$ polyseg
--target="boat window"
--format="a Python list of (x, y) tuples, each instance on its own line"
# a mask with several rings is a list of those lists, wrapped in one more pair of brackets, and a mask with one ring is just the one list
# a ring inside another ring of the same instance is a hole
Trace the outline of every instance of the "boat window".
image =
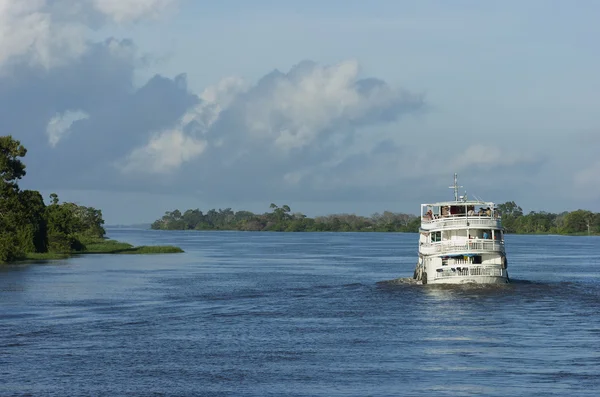
[(464, 206), (451, 206), (450, 210), (450, 214), (453, 215), (465, 215), (466, 211), (466, 207)]
[(473, 262), (471, 263), (476, 264), (482, 264), (482, 257), (481, 255), (477, 255), (473, 257)]

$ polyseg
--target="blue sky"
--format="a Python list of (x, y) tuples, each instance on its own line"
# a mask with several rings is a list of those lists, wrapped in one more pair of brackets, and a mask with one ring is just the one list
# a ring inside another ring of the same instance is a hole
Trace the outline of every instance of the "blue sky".
[(62, 199), (102, 208), (108, 223), (148, 222), (175, 208), (232, 208), (265, 212), (272, 201), (311, 215), (345, 212), (367, 215), (384, 210), (417, 213), (420, 203), (451, 198), (449, 186), (456, 171), (467, 192), (495, 202), (514, 200), (526, 210), (562, 211), (585, 208), (600, 212), (600, 111), (600, 53), (598, 49), (600, 3), (593, 1), (330, 1), (290, 1), (94, 0), (0, 1), (0, 112), (5, 130), (26, 144), (28, 173), (21, 186), (59, 194)]

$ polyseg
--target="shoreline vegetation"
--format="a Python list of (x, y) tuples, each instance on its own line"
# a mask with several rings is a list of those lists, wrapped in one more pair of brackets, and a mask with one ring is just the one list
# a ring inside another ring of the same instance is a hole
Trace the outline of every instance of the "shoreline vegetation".
[[(209, 230), (295, 232), (397, 232), (418, 233), (421, 221), (419, 215), (389, 212), (376, 213), (369, 217), (346, 214), (337, 214), (310, 218), (300, 212), (292, 213), (288, 205), (278, 206), (272, 202), (269, 213), (257, 214), (243, 210), (235, 212), (231, 208), (221, 209), (212, 209), (205, 213), (198, 209), (189, 209), (183, 212), (178, 210), (168, 211), (159, 219), (153, 222), (149, 228), (155, 230)], [(497, 205), (506, 233), (515, 234), (596, 235), (600, 235), (600, 214), (586, 210), (566, 211), (560, 213), (540, 212), (532, 211), (527, 214), (513, 201)]]
[(88, 239), (83, 238), (83, 249), (70, 252), (31, 252), (27, 253), (22, 257), (18, 258), (15, 262), (47, 260), (59, 260), (81, 255), (102, 254), (146, 254), (154, 254), (183, 253), (184, 252), (180, 247), (172, 246), (134, 246), (128, 243), (104, 238)]
[(39, 191), (31, 190), (21, 190), (17, 182), (26, 174), (25, 165), (21, 160), (28, 152), (22, 144), (10, 136), (0, 136), (0, 264), (28, 261), (63, 259), (82, 254), (151, 254), (184, 252), (181, 248), (172, 246), (134, 246), (128, 243), (107, 239), (101, 210), (91, 207), (87, 207), (68, 202), (61, 202), (55, 193), (50, 194), (50, 204), (46, 205)]

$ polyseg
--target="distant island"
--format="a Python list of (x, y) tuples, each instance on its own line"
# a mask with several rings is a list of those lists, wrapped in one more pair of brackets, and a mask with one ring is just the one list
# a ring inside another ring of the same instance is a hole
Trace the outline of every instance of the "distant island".
[[(336, 214), (311, 218), (301, 213), (292, 213), (288, 205), (279, 206), (273, 203), (270, 206), (271, 212), (260, 214), (242, 210), (235, 212), (231, 208), (210, 210), (205, 213), (198, 209), (189, 209), (183, 212), (178, 210), (168, 211), (159, 219), (151, 223), (151, 229), (158, 230), (229, 230), (252, 231), (301, 232), (401, 232), (418, 233), (421, 220), (418, 215), (385, 211), (368, 217), (351, 214)], [(501, 204), (497, 207), (502, 217), (503, 225), (507, 233), (524, 234), (600, 235), (600, 214), (585, 210), (568, 211), (557, 213), (531, 211), (527, 214), (513, 201)]]
[(28, 150), (10, 135), (0, 137), (0, 263), (8, 263), (23, 260), (36, 260), (64, 258), (76, 254), (142, 254), (183, 252), (180, 248), (171, 246), (145, 246), (135, 247), (130, 244), (107, 239), (101, 210), (66, 202), (61, 203), (57, 195), (53, 193), (50, 196), (50, 204), (46, 205), (39, 191), (19, 189), (18, 181), (26, 174), (25, 165), (21, 160), (26, 154)]

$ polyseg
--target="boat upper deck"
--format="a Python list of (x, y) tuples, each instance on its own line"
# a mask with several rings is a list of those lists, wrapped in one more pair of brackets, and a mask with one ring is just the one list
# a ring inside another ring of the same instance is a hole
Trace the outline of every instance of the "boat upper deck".
[(483, 240), (459, 239), (428, 243), (424, 243), (420, 245), (419, 252), (426, 255), (456, 253), (487, 253), (494, 252), (503, 254), (505, 250), (504, 242), (500, 240)]
[(493, 202), (475, 201), (453, 201), (425, 204), (421, 204), (421, 225), (422, 229), (430, 230), (440, 228), (458, 228), (471, 227), (502, 228), (501, 217)]

